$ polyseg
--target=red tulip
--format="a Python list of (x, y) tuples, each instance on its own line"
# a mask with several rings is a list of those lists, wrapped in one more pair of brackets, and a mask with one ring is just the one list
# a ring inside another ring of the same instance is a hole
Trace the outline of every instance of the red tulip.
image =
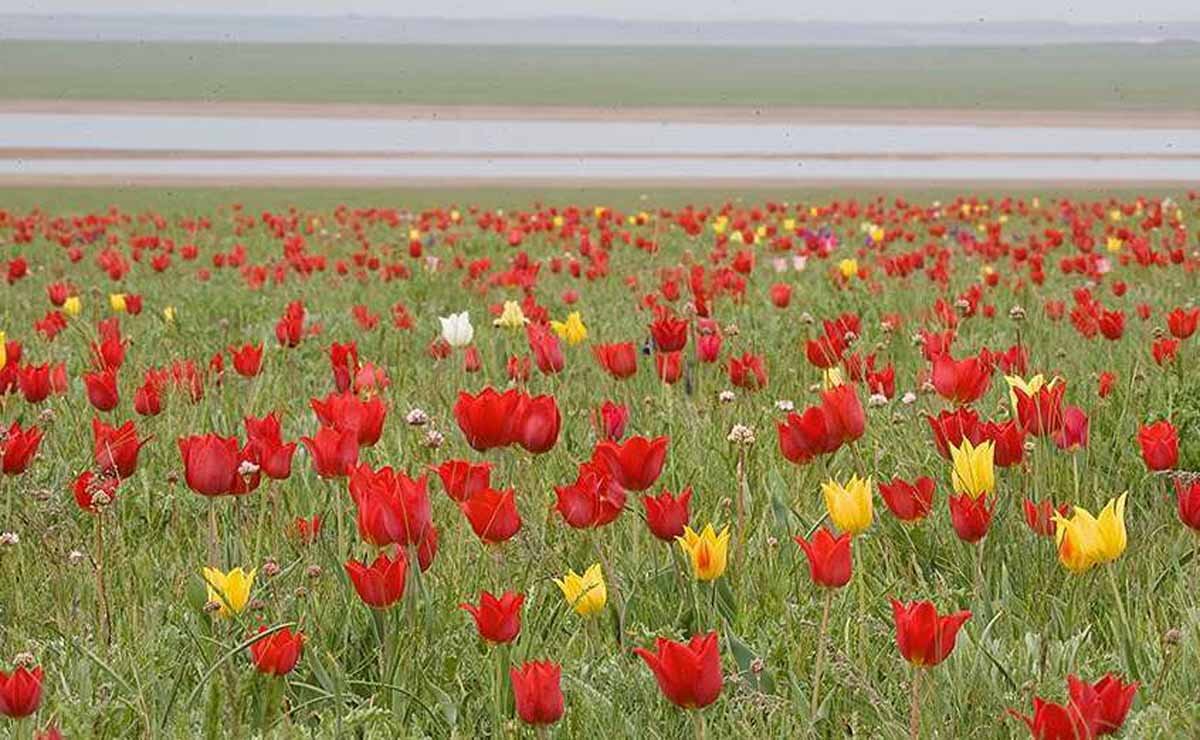
[(729, 361), (729, 375), (730, 383), (736, 387), (752, 391), (764, 388), (767, 384), (768, 380), (763, 357), (746, 352), (741, 358), (731, 357)]
[(555, 486), (557, 501), (555, 508), (570, 527), (580, 529), (604, 526), (615, 520), (625, 506), (626, 494), (618, 482), (608, 473), (607, 469), (595, 462), (585, 462), (580, 465), (576, 481), (568, 486)]
[(463, 355), (463, 367), (465, 372), (470, 373), (479, 372), (482, 368), (482, 360), (477, 348), (473, 345), (466, 348)]
[[(0, 434), (0, 471), (6, 475), (13, 476), (19, 475), (25, 472), (38, 450), (44, 432), (35, 426), (31, 426), (23, 430), (17, 422), (13, 422), (9, 427)], [(8, 495), (14, 495), (11, 491)]]
[(649, 327), (657, 353), (671, 353), (680, 351), (686, 346), (689, 325), (687, 321), (669, 315), (664, 312), (659, 315)]
[[(1024, 457), (1025, 431), (1016, 419), (1003, 422), (984, 422), (979, 425), (975, 434), (977, 441), (972, 444), (978, 444), (984, 441), (992, 441), (994, 446), (994, 462), (997, 467), (1005, 468), (1020, 464)], [(1084, 434), (1086, 435), (1086, 416)]]
[(964, 439), (976, 444), (982, 440), (979, 417), (975, 411), (966, 407), (960, 407), (953, 411), (943, 411), (935, 417), (931, 416), (926, 417), (934, 436), (935, 444), (940, 455), (947, 460), (951, 459), (951, 447), (960, 447)]
[(1164, 337), (1154, 341), (1152, 345), (1152, 356), (1156, 364), (1160, 366), (1166, 365), (1172, 362), (1176, 359), (1180, 343), (1180, 339)]
[(769, 299), (774, 306), (781, 309), (787, 308), (790, 303), (792, 295), (792, 290), (791, 286), (785, 283), (775, 283), (769, 289)]
[(330, 363), (334, 378), (335, 389), (340, 393), (344, 393), (352, 389), (353, 380), (359, 369), (359, 363), (356, 343), (352, 341), (345, 344), (332, 343), (329, 350)]
[(823, 407), (815, 406), (805, 410), (803, 414), (789, 413), (784, 422), (777, 424), (777, 432), (780, 450), (784, 457), (793, 463), (801, 465), (806, 464), (818, 456), (835, 451), (841, 444), (841, 439), (830, 427)]
[(518, 406), (517, 414), (513, 420), (513, 441), (532, 454), (542, 454), (553, 448), (557, 441), (561, 424), (561, 416), (555, 398), (549, 395), (541, 395), (533, 397), (523, 396)]
[(461, 391), (454, 407), (455, 418), (469, 445), (476, 450), (482, 452), (495, 448), (507, 446), (513, 442), (513, 429), (522, 397), (518, 391), (514, 390), (498, 393), (489, 386), (475, 397)]
[(629, 408), (622, 404), (617, 404), (611, 401), (605, 401), (596, 412), (593, 418), (600, 435), (605, 439), (616, 442), (620, 441), (623, 437), (629, 417)]
[(552, 331), (542, 324), (532, 323), (526, 325), (526, 335), (534, 361), (541, 373), (548, 375), (560, 372), (565, 365), (561, 341)]
[(935, 486), (935, 482), (927, 476), (920, 476), (912, 484), (898, 477), (887, 483), (879, 483), (879, 492), (889, 510), (901, 521), (919, 521), (928, 515), (932, 508)]
[(273, 412), (260, 419), (248, 416), (243, 419), (247, 435), (250, 458), (257, 465), (267, 477), (276, 480), (282, 480), (290, 477), (292, 460), (297, 443), (283, 443), (281, 437), (281, 425), (277, 414)]
[(1047, 701), (1035, 696), (1033, 700), (1033, 716), (1023, 715), (1009, 708), (1008, 713), (1012, 716), (1022, 720), (1028, 728), (1034, 740), (1092, 740), (1095, 736), (1094, 727), (1097, 721), (1098, 707), (1094, 696), (1082, 704), (1072, 699), (1063, 705)]
[(1106, 398), (1111, 392), (1116, 380), (1116, 376), (1111, 372), (1101, 372), (1098, 381), (1098, 394), (1100, 398)]
[(386, 466), (374, 472), (368, 465), (359, 465), (350, 471), (348, 487), (352, 499), (357, 509), (357, 524), (360, 535), (366, 543), (381, 547), (393, 543), (403, 547), (420, 543), (428, 529), (432, 527), (432, 510), (426, 487), (427, 479), (423, 476), (415, 480)]
[(380, 437), (386, 414), (386, 407), (378, 396), (365, 401), (348, 391), (343, 393), (331, 394), (324, 399), (311, 399), (310, 404), (321, 424), (340, 431), (350, 430), (355, 432), (357, 444), (361, 447), (373, 446)]
[(935, 607), (929, 600), (904, 604), (892, 598), (891, 603), (896, 630), (896, 639), (899, 650), (906, 660), (917, 666), (933, 667), (943, 661), (954, 649), (957, 634), (963, 623), (971, 617), (971, 611), (961, 611), (939, 617)]
[(299, 440), (307, 449), (312, 459), (314, 468), (318, 475), (323, 478), (338, 478), (347, 476), (358, 459), (358, 450), (357, 433), (351, 429), (341, 431), (327, 426), (321, 426), (313, 437), (303, 437)]
[(19, 367), (17, 373), (19, 386), (26, 401), (31, 404), (39, 403), (47, 398), (53, 390), (50, 381), (50, 364), (44, 364), (39, 366), (25, 365)]
[(1068, 688), (1072, 702), (1082, 706), (1090, 700), (1094, 700), (1097, 708), (1096, 717), (1093, 727), (1097, 736), (1113, 734), (1121, 730), (1139, 687), (1139, 682), (1125, 683), (1119, 676), (1109, 673), (1091, 685), (1072, 675), (1068, 675)]
[(481, 591), (479, 606), (468, 603), (460, 603), (460, 608), (470, 613), (475, 622), (479, 634), (482, 639), (493, 644), (504, 644), (512, 642), (519, 634), (521, 627), (521, 608), (524, 601), (524, 595), (507, 591), (498, 599), (487, 591)]
[(115, 499), (119, 481), (116, 477), (95, 475), (92, 471), (84, 471), (72, 483), (71, 491), (78, 506), (83, 510), (92, 514), (97, 514), (102, 507), (111, 504)]
[(444, 462), (436, 469), (441, 480), (446, 493), (453, 501), (462, 502), (468, 499), (476, 493), (490, 486), (490, 476), (492, 465), (488, 462), (476, 464), (463, 460), (450, 460)]
[(303, 337), (305, 313), (304, 304), (298, 300), (288, 304), (283, 315), (275, 327), (275, 335), (280, 345), (284, 347), (291, 348), (298, 346)]
[(94, 417), (92, 421), (94, 462), (98, 470), (115, 475), (122, 480), (131, 477), (136, 468), (140, 449), (149, 439), (139, 440), (134, 423), (129, 421), (119, 427), (111, 427)]
[(692, 487), (685, 487), (676, 498), (665, 488), (657, 497), (643, 496), (643, 502), (646, 513), (646, 523), (652, 534), (660, 540), (673, 544), (677, 537), (683, 536), (686, 526), (689, 522), (689, 507), (692, 494)]
[(521, 356), (519, 357), (514, 355), (507, 358), (506, 365), (506, 370), (507, 376), (511, 381), (522, 384), (527, 383), (531, 375), (532, 362), (528, 356)]
[(1056, 508), (1050, 499), (1035, 503), (1027, 498), (1023, 502), (1024, 515), (1027, 526), (1038, 536), (1053, 537), (1056, 533), (1056, 522), (1054, 517), (1056, 513), (1064, 518), (1068, 516), (1070, 511), (1070, 506), (1064, 503)]
[(293, 521), (292, 530), (301, 544), (306, 545), (312, 544), (319, 537), (321, 529), (322, 521), (320, 515), (314, 515), (310, 518), (298, 517)]
[(1181, 308), (1176, 308), (1167, 315), (1167, 324), (1170, 334), (1177, 339), (1186, 340), (1194, 334), (1200, 321), (1200, 307), (1194, 307), (1189, 310)]
[(617, 379), (624, 379), (633, 376), (637, 370), (637, 350), (633, 342), (605, 344), (593, 345), (592, 352), (597, 362), (608, 374)]
[(821, 408), (824, 413), (827, 427), (831, 436), (838, 439), (843, 443), (851, 443), (862, 437), (865, 431), (866, 416), (854, 386), (842, 384), (823, 392), (821, 399)]
[(97, 372), (89, 372), (82, 374), (89, 402), (96, 409), (103, 412), (112, 410), (119, 403), (119, 398), (115, 373), (111, 369)]
[(134, 395), (134, 409), (140, 416), (155, 416), (162, 412), (162, 398), (160, 386), (157, 382), (148, 380), (136, 389)]
[(668, 700), (683, 709), (697, 709), (705, 707), (712, 703), (719, 697), (723, 685), (717, 632), (710, 632), (704, 635), (695, 635), (687, 645), (663, 638), (657, 638), (654, 651), (635, 647), (634, 652), (641, 657), (653, 672), (661, 691)]
[(1139, 430), (1138, 439), (1142, 457), (1149, 471), (1160, 471), (1173, 469), (1177, 466), (1179, 458), (1179, 441), (1176, 429), (1169, 421), (1162, 420), (1157, 422), (1142, 425)]
[(597, 444), (593, 454), (593, 460), (601, 464), (626, 491), (644, 491), (651, 487), (661, 474), (670, 438), (660, 437), (649, 439), (639, 436), (634, 436), (621, 443), (602, 441)]
[[(293, 633), (290, 628), (286, 626), (254, 642), (248, 647), (255, 667), (259, 672), (267, 675), (282, 676), (292, 671), (296, 665), (302, 653), (305, 636), (300, 632)], [(263, 626), (257, 631), (260, 635), (268, 629)]]
[(852, 553), (851, 534), (844, 533), (837, 537), (832, 536), (827, 528), (820, 526), (809, 541), (798, 535), (793, 538), (800, 547), (808, 559), (811, 579), (815, 585), (828, 588), (840, 588), (849, 582), (852, 569)]
[(710, 364), (716, 362), (719, 358), (723, 340), (722, 336), (716, 333), (700, 334), (697, 340), (697, 359), (702, 363)]
[(842, 357), (846, 348), (840, 336), (832, 336), (825, 334), (815, 340), (807, 340), (805, 347), (806, 357), (810, 364), (819, 369), (827, 369), (835, 367), (842, 361)]
[(541, 726), (553, 724), (561, 718), (564, 710), (564, 701), (561, 689), (561, 666), (550, 661), (531, 661), (509, 670), (517, 712), (522, 721), (528, 724)]
[(1066, 389), (1065, 382), (1052, 385), (1043, 385), (1032, 397), (1019, 388), (1013, 389), (1017, 402), (1017, 412), (1019, 420), (1029, 434), (1036, 436), (1049, 436), (1061, 429), (1063, 418), (1063, 401)]
[(477, 493), (466, 501), (460, 503), (460, 507), (468, 519), (475, 534), (485, 543), (495, 544), (508, 540), (521, 529), (521, 519), (515, 504), (515, 492), (512, 488), (505, 491), (498, 491), (489, 487)]
[(354, 588), (362, 602), (371, 608), (380, 609), (387, 609), (402, 599), (405, 590), (408, 562), (403, 550), (397, 550), (394, 557), (389, 557), (386, 552), (381, 552), (368, 567), (356, 559), (348, 561), (343, 565)]
[(1080, 408), (1073, 406), (1067, 406), (1063, 414), (1063, 424), (1053, 437), (1056, 447), (1068, 451), (1087, 447), (1089, 439), (1089, 431), (1090, 423), (1087, 414)]
[(232, 437), (225, 438), (214, 434), (205, 434), (179, 438), (177, 442), (184, 466), (185, 480), (193, 491), (206, 496), (239, 495), (248, 493), (258, 486), (259, 476), (257, 471), (248, 476), (243, 475), (242, 466), (249, 456), (239, 446), (237, 439)]
[(263, 346), (261, 343), (257, 345), (247, 343), (240, 348), (230, 348), (229, 351), (234, 369), (241, 377), (253, 377), (259, 374), (261, 367), (263, 351)]
[(682, 376), (682, 352), (674, 352), (664, 353), (660, 352), (655, 354), (654, 359), (655, 363), (656, 377), (661, 381), (667, 384), (673, 384), (679, 381)]
[(950, 496), (948, 500), (952, 525), (957, 536), (965, 542), (974, 543), (986, 536), (990, 527), (993, 512), (996, 504), (989, 495), (974, 497), (968, 493), (957, 496)]
[(43, 669), (39, 666), (30, 670), (23, 666), (19, 666), (10, 673), (0, 672), (0, 715), (14, 719), (20, 719), (32, 715), (39, 707), (42, 695)]
[(992, 368), (981, 361), (979, 357), (970, 357), (956, 361), (948, 353), (937, 357), (933, 363), (932, 382), (938, 394), (949, 401), (959, 405), (969, 404), (979, 399), (989, 389)]
[(1123, 334), (1125, 323), (1125, 316), (1123, 312), (1119, 311), (1111, 311), (1102, 309), (1098, 316), (1098, 326), (1101, 333), (1105, 338), (1115, 341), (1121, 338)]

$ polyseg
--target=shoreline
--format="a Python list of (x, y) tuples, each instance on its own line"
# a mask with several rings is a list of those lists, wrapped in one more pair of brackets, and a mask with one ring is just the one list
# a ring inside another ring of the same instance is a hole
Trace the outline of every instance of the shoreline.
[(524, 106), (339, 103), (300, 103), (253, 101), (238, 102), (106, 100), (57, 100), (13, 99), (0, 101), (0, 114), (156, 115), (232, 117), (304, 117), (342, 119), (360, 118), (425, 120), (664, 122), (730, 124), (781, 123), (979, 126), (1079, 127), (1088, 128), (1200, 128), (1200, 111), (1121, 110), (1117, 111), (990, 110), (951, 108), (844, 108), (792, 106), (750, 107), (684, 107), (678, 106), (636, 107)]

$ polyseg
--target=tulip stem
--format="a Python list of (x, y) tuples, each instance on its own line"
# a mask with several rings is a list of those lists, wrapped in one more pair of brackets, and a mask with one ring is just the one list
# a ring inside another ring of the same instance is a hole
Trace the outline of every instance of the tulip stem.
[(111, 620), (106, 588), (105, 575), (105, 563), (102, 513), (97, 513), (95, 517), (95, 545), (96, 553), (94, 567), (96, 578), (98, 635), (102, 643), (107, 647), (111, 642), (110, 628)]
[(216, 497), (209, 496), (209, 501), (208, 520), (209, 558), (211, 566), (215, 568), (222, 568), (218, 556), (218, 541), (219, 541), (216, 504)]
[(1138, 671), (1130, 635), (1131, 626), (1124, 601), (1113, 567), (1110, 563), (1107, 568), (1110, 584), (1117, 604), (1122, 626), (1122, 644), (1125, 654), (1126, 667), (1129, 677), (1136, 680), (1138, 676)]
[(910, 719), (910, 736), (911, 740), (919, 740), (920, 736), (921, 719), (920, 708), (920, 679), (923, 671), (918, 667), (914, 667), (911, 682)]
[(746, 445), (739, 443), (737, 465), (738, 489), (736, 505), (737, 529), (738, 536), (734, 558), (738, 564), (743, 562), (746, 537), (746, 504), (749, 492), (746, 470)]
[(818, 637), (813, 673), (811, 702), (810, 709), (810, 721), (815, 721), (819, 707), (821, 682), (825, 656), (825, 645), (834, 589), (826, 589)]
[(704, 716), (702, 711), (698, 709), (692, 712), (692, 716), (694, 728), (694, 736), (696, 740), (706, 740), (707, 736), (706, 724)]

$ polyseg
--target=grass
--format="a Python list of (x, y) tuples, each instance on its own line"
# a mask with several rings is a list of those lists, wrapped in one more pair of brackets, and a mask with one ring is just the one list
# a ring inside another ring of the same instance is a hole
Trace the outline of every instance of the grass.
[(1195, 110), (1200, 103), (1200, 48), (1195, 45), (1082, 45), (976, 48), (714, 48), (434, 46), (67, 42), (6, 42), (0, 49), (0, 97), (49, 99), (250, 101), (609, 106), (803, 106), (912, 108), (973, 108), (1007, 110)]
[[(1167, 309), (1196, 298), (1194, 272), (1117, 264), (1095, 295), (1130, 316), (1121, 342), (1085, 341), (1069, 325), (1042, 317), (1045, 299), (1067, 300), (1085, 281), (1056, 269), (1073, 246), (1046, 253), (1047, 282), (1035, 287), (1007, 257), (991, 261), (1006, 278), (982, 295), (998, 316), (962, 320), (955, 355), (1025, 343), (1032, 369), (1065, 377), (1069, 400), (1091, 416), (1091, 446), (1071, 455), (1039, 441), (1022, 467), (999, 471), (996, 521), (978, 549), (955, 538), (946, 506), (949, 467), (936, 453), (923, 415), (945, 405), (924, 392), (912, 406), (898, 401), (928, 367), (909, 335), (935, 323), (929, 307), (978, 284), (985, 258), (928, 232), (934, 221), (972, 233), (1000, 221), (1001, 202), (975, 214), (922, 215), (880, 200), (877, 213), (814, 217), (843, 242), (830, 260), (857, 253), (880, 289), (835, 287), (829, 262), (812, 256), (804, 272), (775, 273), (767, 246), (758, 246), (744, 301), (714, 298), (713, 311), (727, 332), (723, 356), (763, 352), (771, 376), (768, 389), (719, 404), (716, 393), (729, 386), (721, 366), (693, 365), (691, 385), (662, 386), (643, 357), (637, 376), (620, 383), (600, 373), (586, 344), (566, 349), (566, 369), (556, 376), (532, 375), (529, 391), (555, 394), (564, 417), (558, 445), (537, 459), (514, 449), (480, 455), (469, 450), (449, 411), (457, 390), (505, 385), (502, 357), (527, 350), (524, 339), (489, 327), (487, 308), (517, 289), (465, 287), (455, 256), (505, 269), (516, 252), (498, 235), (459, 225), (453, 246), (435, 227), (437, 271), (407, 255), (409, 222), (353, 209), (479, 202), (515, 213), (529, 194), (492, 191), (0, 191), (0, 209), (21, 218), (40, 205), (34, 241), (15, 244), (12, 226), (0, 226), (0, 256), (27, 258), (32, 276), (4, 288), (0, 328), (26, 345), (22, 362), (66, 362), (70, 391), (34, 407), (15, 394), (3, 398), (3, 419), (46, 428), (39, 456), (25, 476), (0, 478), (0, 496), (11, 509), (0, 529), (20, 533), (20, 545), (0, 548), (0, 657), (30, 651), (47, 671), (39, 727), (53, 718), (69, 737), (321, 736), (408, 737), (529, 736), (494, 694), (497, 661), (549, 658), (562, 662), (566, 712), (554, 736), (674, 738), (690, 732), (688, 718), (663, 700), (649, 672), (627, 648), (718, 628), (727, 685), (705, 714), (710, 737), (906, 736), (910, 671), (896, 650), (888, 598), (933, 599), (941, 610), (972, 609), (953, 655), (924, 679), (923, 737), (990, 738), (1020, 734), (1020, 723), (1001, 718), (1008, 706), (1028, 712), (1033, 693), (1062, 701), (1068, 672), (1094, 679), (1111, 670), (1143, 681), (1125, 737), (1196, 736), (1200, 617), (1195, 604), (1195, 536), (1179, 523), (1163, 480), (1146, 475), (1132, 439), (1139, 420), (1177, 408), (1184, 377), (1150, 362), (1148, 346)], [(328, 343), (349, 340), (390, 374), (384, 435), (362, 458), (419, 474), (430, 463), (457, 457), (491, 460), (495, 482), (516, 488), (524, 526), (516, 538), (497, 550), (483, 547), (435, 481), (429, 485), (441, 546), (431, 570), (409, 584), (404, 604), (377, 621), (357, 599), (341, 569), (346, 558), (369, 553), (345, 518), (340, 549), (336, 513), (345, 486), (319, 479), (299, 453), (290, 479), (236, 500), (217, 500), (221, 567), (260, 567), (253, 607), (236, 620), (218, 621), (204, 611), (208, 501), (187, 490), (175, 438), (192, 433), (242, 434), (242, 416), (281, 411), (287, 440), (315, 431), (307, 399), (331, 392)], [(636, 494), (616, 522), (595, 532), (569, 530), (546, 510), (596, 443), (588, 415), (606, 397), (631, 406), (631, 433), (672, 438), (660, 488), (694, 487), (692, 523), (733, 524), (739, 455), (725, 437), (736, 422), (758, 431), (745, 465), (749, 507), (744, 549), (714, 588), (681, 578), (667, 546), (649, 538)], [(848, 309), (861, 313), (863, 333), (855, 349), (897, 366), (897, 399), (868, 411), (867, 433), (858, 446), (803, 468), (786, 462), (775, 445), (776, 400), (813, 404), (818, 376), (799, 344), (814, 331), (803, 314), (825, 319)], [(664, 217), (610, 228), (659, 241), (653, 254), (614, 239), (606, 276), (590, 280), (551, 270), (551, 259), (580, 255), (580, 236), (531, 235), (521, 248), (542, 265), (533, 295), (557, 319), (567, 312), (562, 293), (574, 288), (591, 342), (644, 341), (648, 317), (637, 302), (683, 264), (712, 265), (714, 234), (690, 238)], [(90, 409), (81, 382), (97, 320), (110, 316), (106, 295), (120, 290), (144, 296), (145, 313), (120, 319), (130, 343), (121, 377), (122, 400), (106, 421), (133, 420), (150, 441), (104, 517), (106, 577), (113, 616), (112, 645), (97, 637), (95, 573), (71, 552), (94, 553), (94, 518), (78, 510), (66, 487), (91, 462)], [(938, 480), (934, 513), (918, 526), (901, 526), (876, 497), (875, 523), (855, 541), (855, 577), (833, 597), (821, 706), (810, 716), (811, 679), (822, 601), (791, 538), (822, 523), (821, 481), (854, 473)], [(1032, 535), (1020, 518), (1024, 496), (1098, 506), (1128, 489), (1128, 549), (1116, 562), (1076, 577), (1059, 567), (1052, 541)], [(209, 380), (198, 404), (172, 393), (159, 417), (136, 417), (130, 399), (145, 370), (187, 358), (201, 366), (232, 343), (266, 342), (263, 375)], [(283, 214), (290, 203), (310, 254), (326, 256), (329, 269), (250, 289), (238, 268), (213, 268), (212, 256), (244, 244), (249, 266), (282, 266), (282, 238), (261, 225), (260, 209)], [(282, 689), (287, 715), (266, 704), (280, 684), (255, 673), (240, 648), (249, 628), (297, 623), (309, 637), (304, 655)], [(483, 589), (526, 593), (523, 633), (510, 651), (484, 646), (458, 605)], [(425, 354), (442, 314), (470, 309), (486, 369), (476, 376)], [(609, 564), (609, 608), (586, 624), (570, 612), (550, 578), (599, 560)], [(109, 202), (119, 206), (102, 222), (132, 270), (114, 283), (96, 265), (106, 239), (65, 239), (84, 251), (78, 263), (52, 235), (90, 228), (80, 213), (104, 213)], [(949, 252), (945, 289), (924, 277), (886, 278), (877, 261), (933, 243)], [(44, 286), (61, 278), (79, 287), (83, 313), (52, 343), (31, 326), (49, 309)], [(590, 209), (609, 195), (628, 214), (680, 201), (618, 192), (563, 191), (544, 198), (560, 205), (579, 202), (592, 244), (603, 241)], [(135, 233), (198, 245), (200, 258), (155, 274), (128, 246)], [(1006, 243), (1020, 246), (1063, 220), (1047, 194), (1036, 209), (1012, 208), (1000, 229)], [(287, 302), (302, 298), (322, 333), (290, 351), (275, 346), (272, 329)], [(407, 264), (412, 277), (395, 281), (333, 269), (364, 244), (383, 261)], [(286, 535), (287, 521), (315, 513), (327, 517), (323, 537), (307, 548)], [(861, 222), (895, 219), (900, 235), (884, 250), (862, 249)], [(425, 410), (446, 441), (436, 452), (403, 420), (412, 407)], [(391, 685), (381, 686), (378, 627), (393, 638), (400, 666)], [(1007, 415), (1007, 392), (998, 376), (977, 406), (984, 417)], [(779, 225), (761, 206), (772, 194), (755, 193), (732, 216)], [(1110, 195), (1081, 193), (1101, 214), (1085, 227), (1102, 243)], [(794, 286), (794, 302), (783, 311), (768, 304), (767, 289), (780, 280)], [(397, 331), (388, 318), (397, 301), (412, 311), (415, 329)], [(383, 317), (377, 329), (363, 330), (350, 316), (355, 303)], [(1104, 369), (1119, 375), (1113, 396), (1097, 398), (1095, 376)], [(1189, 225), (1200, 217), (1195, 202), (1175, 192)], [(901, 331), (882, 331), (881, 316), (903, 315)], [(1024, 324), (1005, 318), (1017, 303), (1029, 309)], [(1136, 320), (1134, 305), (1153, 305), (1152, 321)], [(1113, 582), (1129, 611), (1128, 623), (1118, 617)], [(1196, 361), (1194, 338), (1183, 344), (1183, 363)], [(1118, 278), (1130, 286), (1121, 299), (1107, 289)], [(244, 221), (224, 204), (247, 202)], [(173, 325), (160, 319), (167, 305), (177, 310)], [(269, 557), (281, 572), (263, 575)]]

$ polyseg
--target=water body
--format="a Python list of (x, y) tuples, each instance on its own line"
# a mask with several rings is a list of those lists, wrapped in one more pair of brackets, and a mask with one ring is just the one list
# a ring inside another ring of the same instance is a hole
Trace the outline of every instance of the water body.
[(756, 124), (491, 120), (427, 120), (290, 117), (13, 113), (0, 115), (0, 176), (64, 176), (258, 178), (484, 179), (489, 180), (553, 178), (578, 179), (805, 179), (1190, 180), (1200, 181), (1200, 129), (917, 125)]

